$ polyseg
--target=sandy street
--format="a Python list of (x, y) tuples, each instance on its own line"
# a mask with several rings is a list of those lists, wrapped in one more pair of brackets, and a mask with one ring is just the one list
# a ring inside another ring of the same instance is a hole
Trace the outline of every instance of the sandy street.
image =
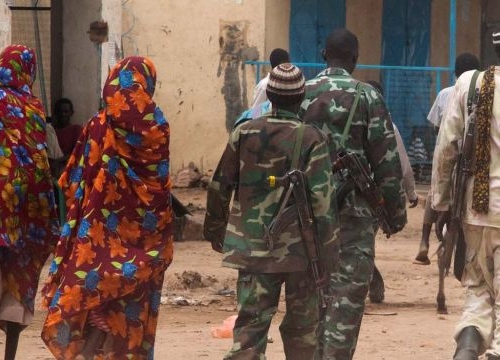
[[(435, 308), (435, 302), (438, 278), (437, 259), (433, 257), (431, 266), (422, 266), (411, 264), (419, 245), (423, 207), (422, 202), (416, 209), (408, 209), (409, 222), (404, 231), (388, 239), (379, 235), (376, 245), (376, 262), (384, 278), (386, 287), (384, 304), (370, 304), (368, 299), (355, 360), (390, 360), (394, 359), (411, 360), (435, 360), (451, 359), (455, 346), (452, 336), (454, 327), (460, 315), (463, 298), (463, 292), (459, 283), (450, 275), (445, 282), (449, 315), (437, 315)], [(231, 339), (218, 339), (211, 336), (211, 328), (220, 325), (224, 319), (236, 313), (236, 306), (234, 294), (236, 271), (220, 267), (220, 255), (212, 251), (209, 242), (188, 240), (176, 244), (173, 263), (167, 272), (163, 293), (160, 321), (158, 327), (155, 354), (157, 359), (221, 359), (231, 344)], [(40, 338), (41, 327), (44, 320), (44, 311), (37, 310), (34, 323), (22, 333), (18, 353), (18, 359), (53, 359)], [(284, 312), (281, 307), (270, 331), (271, 341), (268, 346), (267, 354), (269, 360), (284, 359), (278, 327)], [(195, 205), (204, 206), (206, 192), (202, 189), (181, 190), (176, 188), (175, 194), (186, 204), (190, 202)], [(431, 254), (437, 247), (437, 240), (432, 234), (431, 243)], [(0, 337), (0, 343), (5, 344), (3, 332)], [(419, 193), (422, 201), (424, 197), (425, 189)], [(48, 272), (46, 268), (42, 277)]]

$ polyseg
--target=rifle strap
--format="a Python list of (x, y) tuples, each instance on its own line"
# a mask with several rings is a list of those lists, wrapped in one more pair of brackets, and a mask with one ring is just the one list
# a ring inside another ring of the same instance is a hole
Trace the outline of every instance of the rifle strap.
[(298, 169), (298, 162), (300, 155), (305, 127), (304, 123), (300, 122), (299, 123), (297, 133), (297, 137), (294, 146), (291, 164), (291, 170)]
[(344, 148), (345, 142), (351, 126), (353, 117), (356, 110), (357, 106), (358, 105), (361, 92), (361, 84), (362, 83), (358, 82), (355, 89), (356, 90), (356, 94), (345, 126), (340, 142), (340, 149)]
[(475, 102), (476, 92), (476, 85), (477, 79), (480, 73), (478, 70), (475, 70), (472, 77), (469, 87), (468, 95), (467, 99), (467, 103), (468, 115), (470, 116), (472, 109), (473, 103)]

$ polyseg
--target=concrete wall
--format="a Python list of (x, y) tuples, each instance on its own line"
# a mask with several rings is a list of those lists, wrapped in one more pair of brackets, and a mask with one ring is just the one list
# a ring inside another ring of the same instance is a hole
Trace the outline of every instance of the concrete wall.
[[(346, 27), (354, 33), (358, 37), (359, 45), (359, 54), (358, 63), (363, 64), (379, 64), (381, 57), (381, 46), (382, 10), (383, 0), (373, 0), (369, 1), (359, 0), (348, 0), (346, 8)], [(364, 81), (373, 80), (379, 81), (379, 70), (355, 70), (354, 76)]]
[[(381, 57), (381, 36), (383, 0), (373, 0), (368, 2), (363, 0), (349, 0), (347, 4), (346, 27), (355, 33), (358, 37), (360, 48), (359, 64), (379, 64)], [(456, 51), (457, 55), (464, 52), (469, 52), (480, 57), (481, 2), (469, 0), (457, 0), (457, 42)], [(445, 0), (431, 1), (431, 41), (430, 66), (448, 66), (449, 42), (449, 1)], [(353, 75), (363, 80), (378, 79), (380, 72), (373, 70), (356, 70)], [(448, 75), (443, 75), (442, 83), (445, 87), (448, 82)]]
[(483, 22), (481, 32), (481, 62), (483, 67), (485, 68), (490, 65), (498, 63), (498, 58), (491, 43), (491, 33), (496, 32), (500, 29), (500, 8), (498, 0), (483, 0)]
[(73, 118), (73, 122), (82, 124), (87, 121), (92, 114), (96, 112), (99, 106), (101, 73), (100, 68), (100, 47), (91, 42), (87, 33), (90, 23), (101, 19), (100, 6), (100, 1), (92, 0), (65, 0), (63, 3), (63, 12), (62, 16), (63, 22), (63, 55), (62, 74), (62, 96), (71, 99), (74, 105), (75, 114)]
[(0, 1), (0, 48), (2, 49), (11, 43), (11, 12), (7, 5), (4, 1)]
[[(157, 67), (158, 77), (155, 99), (169, 119), (171, 127), (171, 167), (174, 174), (192, 161), (203, 171), (214, 168), (226, 144), (228, 130), (236, 117), (251, 101), (256, 73), (255, 66), (241, 66), (245, 59), (267, 60), (271, 50), (276, 47), (289, 48), (290, 0), (187, 0), (183, 1), (161, 0), (150, 1), (140, 0), (65, 0), (63, 14), (63, 95), (74, 100), (77, 121), (83, 122), (98, 109), (100, 94), (100, 88), (108, 69), (119, 56), (141, 55), (150, 57)], [(381, 54), (381, 26), (383, 0), (348, 0), (346, 17), (347, 27), (357, 34), (360, 44), (359, 62), (365, 64), (379, 64)], [(480, 1), (458, 0), (457, 54), (464, 51), (479, 53)], [(448, 62), (449, 0), (432, 1), (431, 66), (445, 66)], [(110, 26), (110, 42), (99, 46), (89, 41), (87, 32), (90, 23), (103, 18)], [(378, 71), (362, 70), (354, 74), (362, 80), (378, 79)]]
[(122, 59), (122, 48), (121, 44), (122, 30), (122, 8), (121, 6), (122, 0), (102, 0), (101, 19), (107, 22), (109, 31), (108, 34), (108, 41), (103, 43), (101, 46), (101, 59), (100, 57), (101, 65), (101, 90), (110, 70), (116, 63)]
[[(466, 52), (468, 52), (480, 57), (481, 19), (481, 2), (469, 0), (457, 0), (456, 39), (456, 55)], [(448, 66), (449, 62), (449, 13), (450, 9), (449, 5), (449, 1), (433, 1), (431, 11), (432, 16), (431, 23), (431, 53), (430, 66)], [(443, 87), (449, 83), (448, 76), (444, 75), (442, 79)]]
[(255, 69), (248, 67), (242, 72), (241, 65), (246, 49), (256, 47), (262, 60), (265, 43), (265, 0), (188, 0), (180, 1), (158, 0), (154, 1), (130, 0), (123, 6), (123, 48), (125, 57), (137, 54), (150, 57), (156, 65), (158, 76), (155, 100), (163, 109), (171, 125), (171, 167), (174, 174), (192, 161), (203, 171), (215, 168), (227, 141), (227, 121), (234, 121), (234, 115), (245, 107), (244, 101), (251, 97), (254, 85)]
[[(290, 4), (290, 0), (269, 0), (265, 2), (265, 44), (264, 53), (261, 60), (269, 61), (269, 56), (273, 49), (277, 48), (281, 48), (289, 51), (289, 32), (290, 12), (291, 8)], [(268, 67), (263, 67), (262, 70), (261, 76), (265, 76), (270, 70), (270, 66)]]
[[(64, 0), (62, 14), (63, 41), (62, 88), (62, 96), (72, 100), (75, 108), (74, 122), (83, 124), (99, 109), (103, 83), (107, 75), (109, 67), (115, 64), (117, 54), (121, 57), (121, 0)], [(88, 32), (92, 22), (102, 20), (108, 22), (109, 34), (109, 41), (100, 44), (94, 43), (90, 40)]]

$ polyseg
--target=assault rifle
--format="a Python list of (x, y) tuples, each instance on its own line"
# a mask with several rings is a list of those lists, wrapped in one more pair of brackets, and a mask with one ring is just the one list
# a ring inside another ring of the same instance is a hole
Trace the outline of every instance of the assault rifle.
[(447, 224), (447, 230), (442, 239), (439, 247), (437, 251), (438, 256), (439, 276), (439, 285), (437, 297), (437, 309), (438, 313), (447, 314), (447, 309), (444, 288), (444, 281), (451, 265), (451, 259), (455, 250), (454, 265), (454, 275), (460, 282), (465, 264), (465, 252), (466, 248), (462, 226), (462, 219), (467, 182), (473, 171), (474, 148), (475, 146), (476, 108), (478, 93), (476, 89), (476, 82), (480, 71), (475, 71), (470, 82), (467, 103), (469, 119), (465, 134), (454, 171), (455, 173), (455, 180), (452, 191), (452, 202), (451, 209), (449, 213), (450, 217)]
[[(288, 226), (298, 219), (300, 231), (306, 254), (309, 260), (311, 272), (315, 282), (319, 296), (321, 309), (325, 309), (327, 305), (327, 298), (323, 288), (325, 280), (323, 268), (320, 261), (319, 250), (320, 246), (314, 221), (314, 217), (305, 173), (299, 170), (292, 170), (282, 177), (277, 177), (271, 176), (268, 178), (269, 186), (274, 187), (283, 186), (287, 189), (282, 201), (281, 206), (277, 214), (266, 229), (266, 233), (269, 249), (272, 250), (274, 242)], [(289, 204), (290, 196), (293, 196), (293, 202)]]
[[(358, 190), (368, 203), (378, 220), (383, 232), (389, 238), (394, 232), (388, 221), (388, 215), (385, 208), (385, 201), (375, 182), (367, 172), (355, 153), (346, 151), (341, 151), (337, 154), (337, 158), (332, 165), (332, 169), (333, 173), (338, 175), (345, 184), (346, 189), (350, 189), (349, 182), (353, 182), (354, 188)], [(343, 201), (343, 197), (337, 199), (338, 206)], [(340, 194), (345, 197), (348, 191), (344, 192), (344, 194), (341, 190)]]
[[(447, 231), (443, 238), (442, 246), (444, 250), (443, 255), (443, 265), (447, 272), (451, 265), (451, 259), (459, 238), (462, 232), (462, 217), (464, 209), (464, 200), (467, 186), (467, 182), (473, 171), (474, 150), (475, 144), (476, 120), (476, 106), (475, 101), (471, 106), (469, 121), (457, 162), (456, 171), (456, 177), (453, 189), (453, 199), (450, 211), (450, 219), (447, 225)], [(461, 274), (463, 269), (454, 269), (456, 278), (461, 279)]]

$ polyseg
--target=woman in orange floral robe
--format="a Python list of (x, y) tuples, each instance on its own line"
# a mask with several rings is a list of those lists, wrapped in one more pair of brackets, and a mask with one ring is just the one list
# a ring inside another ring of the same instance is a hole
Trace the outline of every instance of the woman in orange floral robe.
[(173, 253), (172, 220), (169, 168), (169, 126), (162, 112), (152, 99), (156, 80), (156, 71), (150, 59), (139, 57), (129, 57), (118, 63), (110, 72), (103, 90), (106, 107), (87, 123), (59, 182), (66, 195), (68, 212), (50, 271), (49, 279), (44, 289), (45, 302), (49, 311), (42, 333), (42, 338), (57, 359), (153, 359), (155, 335), (164, 273), (171, 261)]

